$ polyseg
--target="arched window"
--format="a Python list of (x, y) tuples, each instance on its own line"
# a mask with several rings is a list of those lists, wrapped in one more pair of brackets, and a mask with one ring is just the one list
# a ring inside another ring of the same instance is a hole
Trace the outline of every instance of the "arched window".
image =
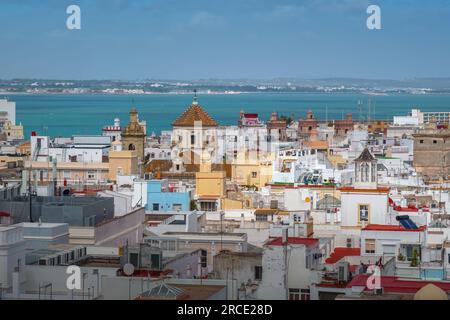
[(376, 164), (372, 164), (372, 182), (376, 182), (377, 169)]
[(135, 144), (129, 144), (128, 150), (131, 150), (132, 151), (136, 149), (134, 145)]
[(370, 176), (370, 167), (368, 163), (367, 162), (364, 166), (364, 176), (365, 182), (370, 182), (369, 178)]
[(370, 167), (368, 163), (361, 163), (360, 168), (360, 181), (363, 182), (370, 182)]

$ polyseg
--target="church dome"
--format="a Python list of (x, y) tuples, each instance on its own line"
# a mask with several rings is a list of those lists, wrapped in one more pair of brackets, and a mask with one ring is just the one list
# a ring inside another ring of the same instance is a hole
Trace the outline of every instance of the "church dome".
[(418, 290), (414, 296), (414, 300), (449, 300), (448, 296), (445, 291), (444, 291), (435, 285), (433, 284), (427, 284), (419, 290)]

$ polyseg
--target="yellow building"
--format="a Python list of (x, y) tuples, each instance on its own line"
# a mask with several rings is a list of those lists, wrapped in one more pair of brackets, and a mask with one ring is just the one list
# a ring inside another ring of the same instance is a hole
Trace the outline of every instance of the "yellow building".
[(24, 127), (20, 124), (21, 125), (14, 125), (10, 122), (12, 121), (6, 121), (4, 125), (4, 132), (6, 136), (7, 141), (9, 141), (17, 139), (24, 139), (23, 128)]
[(109, 166), (108, 179), (111, 181), (117, 181), (117, 175), (129, 175), (138, 174), (138, 162), (137, 151), (133, 150), (122, 150), (122, 144), (118, 141), (114, 141), (112, 144), (112, 149), (109, 153)]
[(216, 171), (212, 172), (210, 165), (206, 165), (202, 164), (200, 167), (200, 171), (196, 173), (196, 192), (197, 196), (201, 197), (206, 196), (220, 197), (224, 197), (226, 192), (225, 189), (225, 183), (226, 175), (225, 171)]
[(272, 181), (274, 153), (265, 153), (253, 151), (241, 151), (233, 161), (231, 165), (232, 167), (232, 181), (233, 181), (242, 186), (254, 186), (259, 189)]
[(244, 200), (225, 198), (222, 201), (222, 209), (224, 210), (243, 209), (244, 207)]
[(24, 162), (24, 161), (23, 157), (18, 157), (4, 156), (0, 156), (0, 169), (7, 168), (13, 168), (22, 167)]
[(203, 152), (202, 161), (200, 165), (200, 171), (196, 173), (196, 190), (197, 202), (200, 210), (205, 211), (215, 211), (221, 207), (221, 199), (225, 198), (226, 194), (226, 171), (211, 171), (211, 161), (207, 152)]

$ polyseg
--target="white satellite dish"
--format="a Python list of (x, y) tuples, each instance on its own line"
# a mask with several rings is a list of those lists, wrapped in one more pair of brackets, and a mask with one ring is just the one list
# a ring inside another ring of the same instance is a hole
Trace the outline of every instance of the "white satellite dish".
[(130, 276), (134, 273), (135, 269), (134, 265), (130, 263), (126, 263), (128, 264), (125, 264), (123, 268), (123, 273), (124, 271), (125, 275)]

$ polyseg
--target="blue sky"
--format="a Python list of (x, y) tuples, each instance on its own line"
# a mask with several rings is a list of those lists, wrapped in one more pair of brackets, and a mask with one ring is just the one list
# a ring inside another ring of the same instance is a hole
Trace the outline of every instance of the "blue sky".
[[(0, 0), (0, 78), (105, 79), (140, 79), (259, 78), (292, 77), (305, 78), (344, 77), (398, 79), (417, 77), (450, 77), (450, 0), (372, 0), (122, 0)], [(369, 4), (378, 4), (382, 11), (382, 30), (371, 31), (366, 28), (366, 9)], [(81, 7), (82, 30), (66, 30), (66, 7), (74, 3)]]

